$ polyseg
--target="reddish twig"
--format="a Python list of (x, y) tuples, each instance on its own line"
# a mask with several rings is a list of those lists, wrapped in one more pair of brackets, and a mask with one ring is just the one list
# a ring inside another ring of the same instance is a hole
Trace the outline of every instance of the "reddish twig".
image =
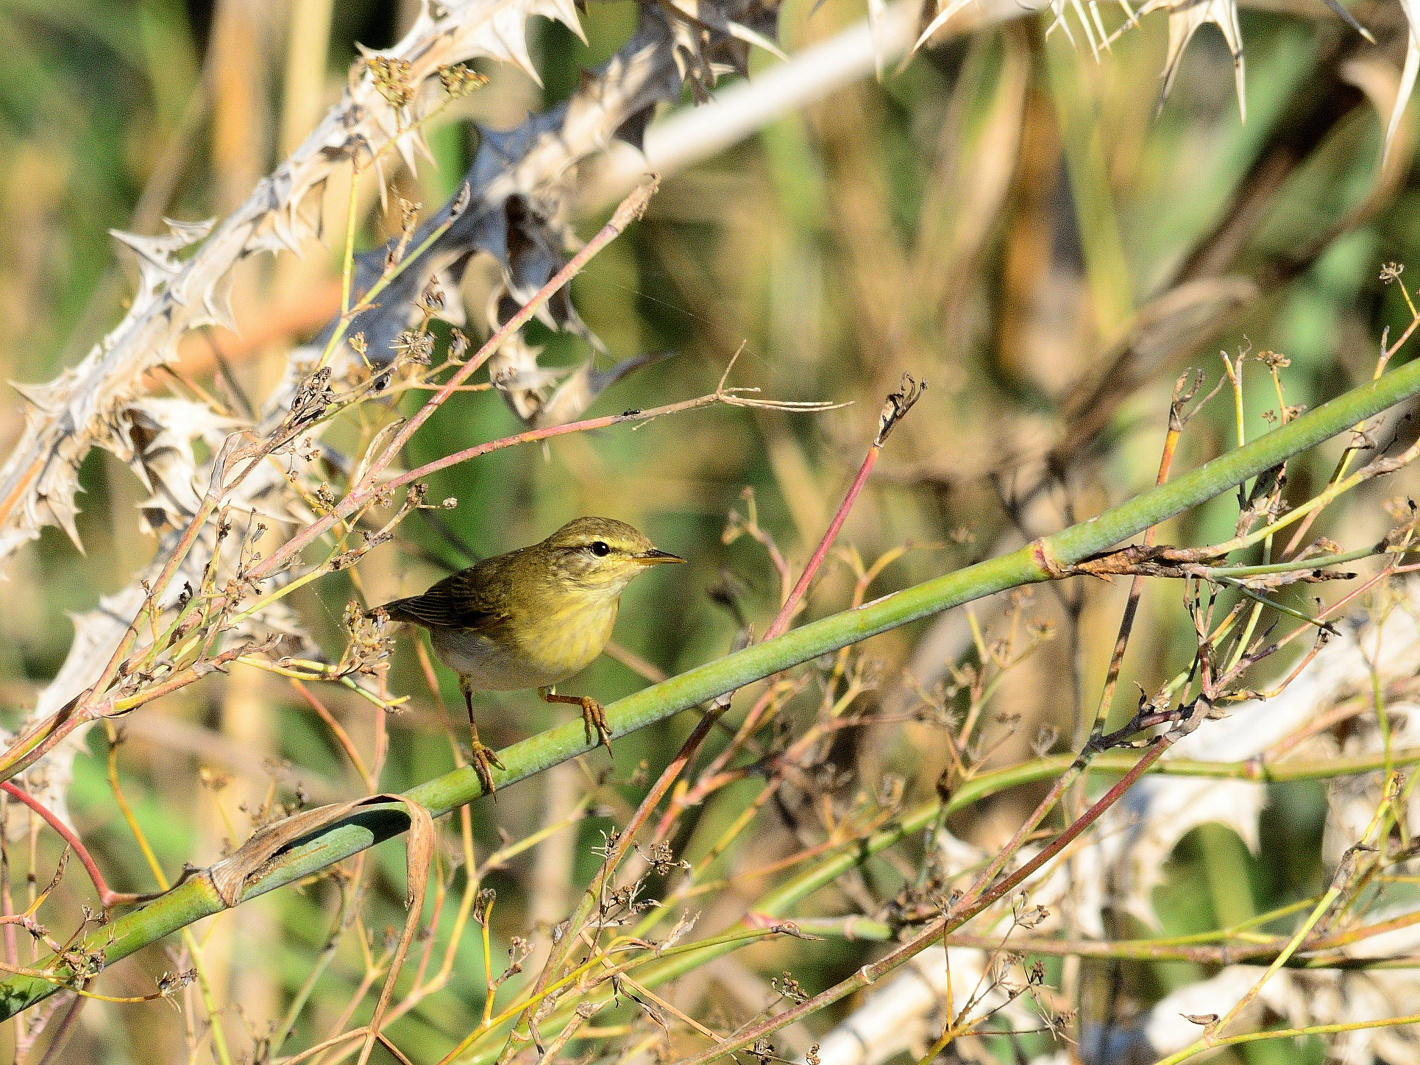
[[(763, 638), (767, 640), (780, 636), (786, 631), (799, 603), (830, 549), (872, 470), (891, 431), (921, 397), (927, 387), (927, 381), (918, 382), (905, 372), (898, 391), (887, 396), (881, 413), (878, 432), (856, 476), (814, 553)], [(718, 774), (741, 742), (753, 732), (770, 703), (769, 698), (763, 698), (752, 709), (737, 731), (735, 739), (716, 759), (708, 769), (710, 775)]]
[(299, 679), (291, 678), (290, 683), (329, 728), (344, 751), (369, 791), (373, 793), (378, 790), (375, 778), (366, 766), (352, 739), (330, 712), (306, 687)]
[(814, 553), (774, 621), (762, 639), (773, 639), (786, 631), (797, 607), (831, 547), (873, 468), (890, 433), (926, 390), (928, 384), (925, 380), (919, 383), (904, 372), (899, 389), (887, 397), (880, 418), (879, 430), (855, 478)]
[(138, 901), (142, 896), (115, 892), (110, 889), (92, 856), (77, 835), (61, 819), (35, 798), (11, 782), (3, 781), (0, 786), (5, 792), (25, 805), (41, 817), (65, 842), (72, 849), (92, 881), (98, 894), (101, 906), (107, 910), (116, 905)]

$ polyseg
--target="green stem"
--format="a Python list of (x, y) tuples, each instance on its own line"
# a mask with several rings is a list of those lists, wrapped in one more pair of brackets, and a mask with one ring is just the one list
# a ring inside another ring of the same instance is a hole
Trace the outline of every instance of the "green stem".
[(1377, 555), (1385, 551), (1384, 547), (1378, 545), (1339, 554), (1312, 557), (1304, 559), (1247, 566), (1220, 566), (1206, 567), (1202, 572), (1210, 579), (1238, 579), (1301, 571), (1320, 570)]
[[(607, 706), (612, 735), (624, 735), (763, 678), (890, 629), (1000, 591), (1064, 575), (1074, 565), (1285, 461), (1420, 391), (1420, 361), (1416, 361), (1321, 406), (1243, 446), (1100, 515), (1012, 552), (797, 628), (777, 638), (737, 651)], [(246, 885), (242, 898), (251, 898), (324, 869), (408, 828), (408, 816), (400, 803), (359, 811), (345, 822), (283, 854), (275, 867)], [(148, 905), (92, 935), (85, 948), (102, 952), (109, 964), (197, 920), (225, 908), (207, 876), (199, 875)], [(535, 736), (499, 752), (506, 769), (496, 774), (496, 783), (503, 787), (591, 749), (577, 720)], [(413, 788), (406, 795), (439, 816), (480, 796), (482, 788), (473, 769), (464, 767)], [(55, 992), (66, 975), (61, 968), (53, 982), (17, 975), (0, 982), (0, 1019), (8, 1018)]]

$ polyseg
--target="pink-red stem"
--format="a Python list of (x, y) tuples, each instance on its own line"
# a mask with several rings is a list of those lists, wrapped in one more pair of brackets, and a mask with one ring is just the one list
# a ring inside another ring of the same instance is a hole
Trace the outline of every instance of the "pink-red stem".
[(31, 795), (9, 781), (0, 782), (0, 788), (38, 814), (65, 842), (74, 852), (96, 888), (100, 902), (105, 910), (116, 904), (131, 900), (135, 896), (114, 892), (107, 885), (93, 858), (77, 835), (56, 815)]

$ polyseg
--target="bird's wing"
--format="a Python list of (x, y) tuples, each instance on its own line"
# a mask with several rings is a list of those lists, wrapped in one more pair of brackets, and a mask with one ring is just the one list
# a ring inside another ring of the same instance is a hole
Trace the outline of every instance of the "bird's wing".
[(479, 630), (507, 618), (506, 597), (492, 590), (501, 587), (501, 582), (489, 579), (495, 576), (494, 568), (502, 561), (501, 557), (487, 560), (440, 580), (422, 594), (385, 604), (384, 608), (393, 619), (425, 625)]

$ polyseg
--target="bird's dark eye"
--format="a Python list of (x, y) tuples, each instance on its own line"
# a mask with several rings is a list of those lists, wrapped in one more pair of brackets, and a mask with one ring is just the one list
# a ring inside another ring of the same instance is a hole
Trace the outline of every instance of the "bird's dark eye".
[(608, 555), (611, 549), (607, 543), (603, 541), (594, 541), (590, 546), (590, 551), (595, 555), (599, 557), (604, 557)]

